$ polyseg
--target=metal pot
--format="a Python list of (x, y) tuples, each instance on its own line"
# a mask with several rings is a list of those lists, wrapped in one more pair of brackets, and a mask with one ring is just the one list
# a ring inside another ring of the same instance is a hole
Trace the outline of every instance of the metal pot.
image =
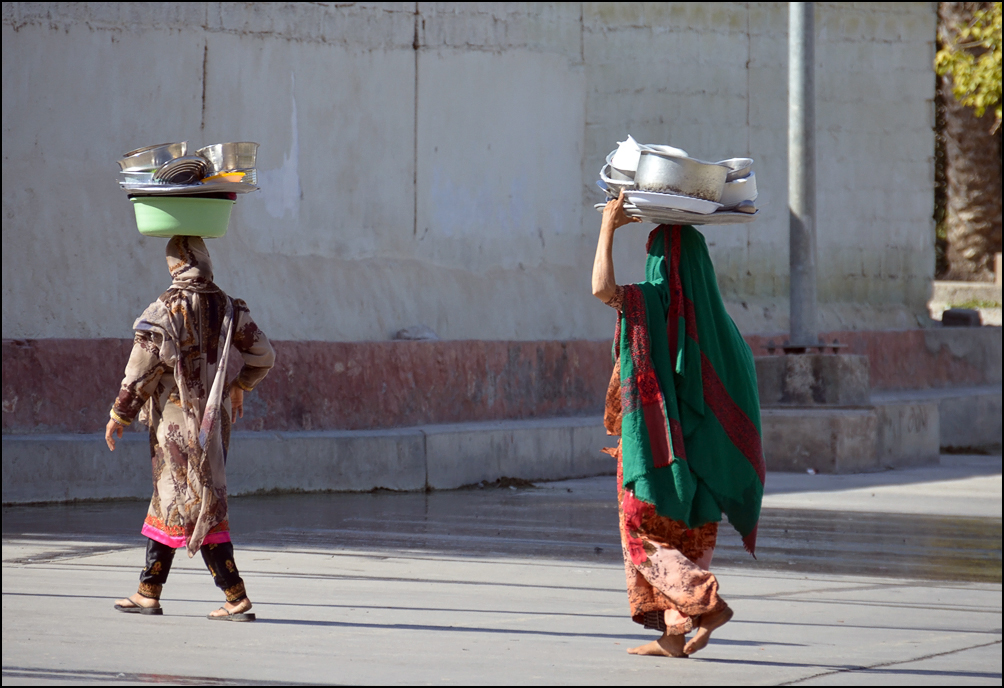
[(634, 181), (639, 190), (686, 195), (718, 203), (723, 193), (726, 178), (730, 170), (727, 166), (715, 163), (708, 163), (691, 158), (672, 156), (650, 150), (642, 150)]
[(684, 150), (665, 144), (638, 144), (642, 150), (649, 150), (679, 157), (689, 157), (689, 154)]
[(210, 164), (210, 175), (226, 171), (251, 169), (255, 167), (256, 161), (256, 154), (259, 144), (254, 142), (232, 142), (215, 144), (198, 149), (196, 153), (206, 159)]
[(118, 161), (122, 171), (152, 171), (159, 168), (171, 160), (187, 155), (188, 142), (179, 142), (177, 143), (163, 143), (136, 149), (124, 154), (122, 159)]

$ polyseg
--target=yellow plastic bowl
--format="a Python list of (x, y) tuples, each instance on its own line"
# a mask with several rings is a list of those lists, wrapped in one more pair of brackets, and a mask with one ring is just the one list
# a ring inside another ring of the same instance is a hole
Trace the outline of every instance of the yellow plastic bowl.
[(171, 237), (176, 235), (215, 238), (223, 237), (226, 233), (234, 201), (222, 199), (162, 196), (131, 197), (139, 232), (144, 235), (155, 237)]

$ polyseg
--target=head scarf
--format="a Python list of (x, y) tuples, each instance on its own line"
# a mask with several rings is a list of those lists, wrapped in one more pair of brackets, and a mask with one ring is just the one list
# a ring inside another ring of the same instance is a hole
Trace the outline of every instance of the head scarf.
[(213, 282), (213, 274), (212, 263), (208, 250), (203, 239), (199, 237), (175, 236), (167, 243), (166, 254), (168, 267), (172, 278), (172, 288), (197, 292), (206, 292), (219, 290)]
[[(185, 422), (184, 434), (187, 451), (186, 483), (175, 485), (177, 492), (184, 496), (178, 507), (184, 521), (187, 546), (190, 556), (197, 552), (219, 513), (225, 512), (226, 496), (225, 460), (222, 443), (220, 418), (233, 328), (233, 302), (214, 284), (211, 258), (203, 240), (199, 237), (175, 236), (168, 243), (166, 252), (172, 283), (168, 290), (134, 322), (134, 330), (151, 332), (159, 346), (161, 359), (173, 368)], [(210, 316), (209, 300), (217, 294), (225, 298), (225, 311), (221, 322)], [(216, 344), (214, 357), (210, 354), (211, 344)], [(220, 322), (218, 335), (214, 331), (216, 322)]]
[(720, 519), (723, 511), (742, 537), (747, 551), (754, 552), (765, 474), (761, 437), (758, 394), (753, 355), (724, 307), (704, 237), (694, 227), (661, 225), (650, 234), (645, 282), (624, 286), (624, 299), (613, 348), (620, 375), (623, 487), (641, 501), (655, 506), (656, 513), (685, 523), (690, 529)]

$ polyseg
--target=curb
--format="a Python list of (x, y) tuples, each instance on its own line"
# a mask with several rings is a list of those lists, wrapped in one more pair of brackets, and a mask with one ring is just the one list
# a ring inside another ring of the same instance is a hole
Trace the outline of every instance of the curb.
[[(614, 461), (599, 450), (617, 442), (606, 434), (601, 417), (573, 417), (535, 420), (441, 425), (375, 431), (233, 432), (228, 460), (228, 493), (234, 495), (258, 493), (332, 491), (363, 492), (379, 489), (410, 491), (453, 488), (503, 477), (517, 477), (529, 480), (556, 480), (614, 473)], [(133, 498), (149, 499), (151, 482), (148, 435), (136, 432), (120, 438), (115, 452), (108, 451), (102, 434), (4, 435), (2, 441), (2, 504)]]

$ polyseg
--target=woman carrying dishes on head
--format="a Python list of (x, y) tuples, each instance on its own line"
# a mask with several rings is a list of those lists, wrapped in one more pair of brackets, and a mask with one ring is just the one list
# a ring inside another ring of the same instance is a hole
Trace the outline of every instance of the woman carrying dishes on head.
[[(606, 451), (617, 458), (619, 518), (632, 620), (663, 634), (659, 639), (628, 651), (633, 654), (684, 657), (705, 648), (713, 631), (730, 620), (733, 612), (719, 595), (717, 578), (708, 571), (723, 512), (741, 535), (747, 551), (754, 552), (765, 470), (761, 441), (758, 393), (752, 354), (723, 305), (704, 238), (694, 227), (660, 225), (649, 235), (645, 282), (617, 286), (611, 254), (615, 229), (636, 220), (625, 214), (623, 194), (605, 206), (592, 276), (593, 294), (619, 312), (613, 348), (614, 367), (606, 399), (605, 424), (609, 434), (622, 436), (616, 448)], [(688, 642), (685, 634), (697, 631)]]
[[(117, 601), (115, 609), (131, 613), (162, 614), (159, 600), (177, 548), (185, 547), (190, 557), (200, 551), (216, 585), (223, 590), (227, 602), (209, 615), (210, 619), (249, 621), (255, 617), (236, 566), (228, 526), (225, 466), (232, 422), (243, 415), (243, 393), (254, 389), (274, 364), (274, 350), (265, 335), (254, 322), (244, 301), (228, 297), (213, 281), (212, 265), (204, 241), (199, 237), (174, 236), (167, 245), (167, 261), (173, 282), (169, 288), (136, 320), (134, 344), (105, 433), (109, 450), (115, 450), (115, 439), (136, 418), (150, 426), (154, 492), (141, 533), (148, 537), (146, 559), (137, 594)], [(231, 346), (244, 358), (240, 373), (227, 390), (226, 375)]]

